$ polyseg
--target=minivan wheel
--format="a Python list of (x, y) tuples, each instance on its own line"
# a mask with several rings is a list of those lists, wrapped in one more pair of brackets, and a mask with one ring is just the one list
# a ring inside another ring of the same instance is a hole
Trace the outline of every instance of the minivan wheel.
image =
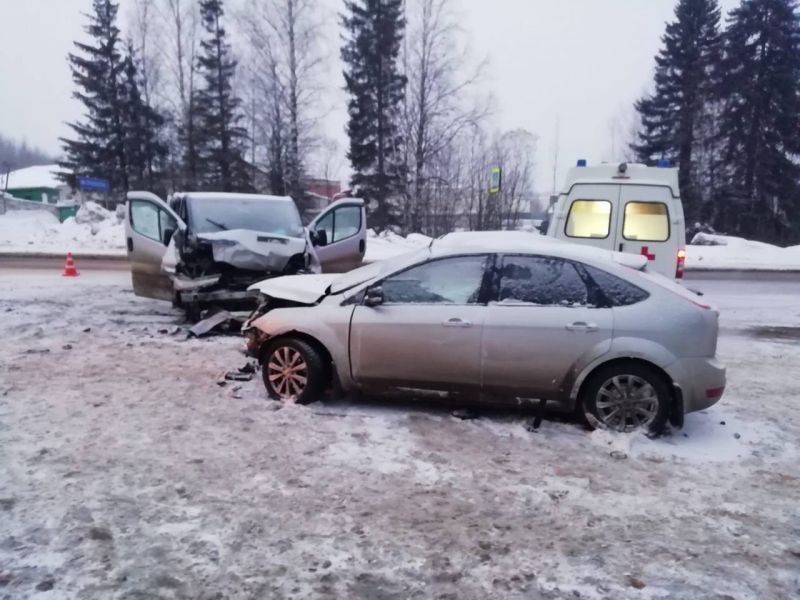
[(634, 363), (621, 363), (598, 369), (582, 387), (581, 400), (585, 417), (591, 426), (622, 432), (644, 430), (652, 434), (660, 434), (668, 419), (671, 394), (669, 387), (657, 371), (645, 365)]
[(325, 367), (319, 352), (306, 342), (298, 339), (282, 338), (270, 343), (262, 355), (262, 376), (268, 394), (272, 399), (305, 404), (318, 399), (325, 387)]

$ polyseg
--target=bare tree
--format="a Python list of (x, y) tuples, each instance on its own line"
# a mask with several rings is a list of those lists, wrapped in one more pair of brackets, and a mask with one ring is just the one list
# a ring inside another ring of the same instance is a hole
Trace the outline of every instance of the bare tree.
[(457, 25), (457, 20), (451, 9), (451, 0), (409, 0), (407, 7), (407, 36), (405, 44), (404, 61), (408, 80), (404, 110), (405, 153), (409, 179), (406, 194), (405, 228), (414, 231), (422, 229), (432, 208), (430, 192), (435, 185), (437, 199), (443, 184), (440, 176), (433, 173), (434, 166), (451, 163), (445, 155), (453, 150), (455, 141), (466, 129), (476, 126), (488, 112), (488, 105), (474, 101), (473, 90), (481, 75), (483, 64), (471, 70), (467, 69), (464, 58), (468, 41)]
[(319, 106), (318, 89), (319, 70), (323, 62), (323, 54), (320, 42), (321, 8), (319, 0), (249, 0), (245, 10), (240, 13), (238, 21), (248, 41), (251, 54), (250, 67), (265, 93), (262, 110), (265, 119), (272, 121), (263, 130), (265, 145), (269, 147), (268, 158), (271, 164), (281, 163), (286, 192), (302, 204), (304, 167), (315, 134), (316, 112)]
[(158, 46), (162, 34), (159, 20), (155, 19), (157, 9), (156, 0), (135, 0), (131, 6), (129, 18), (130, 24), (130, 35), (138, 57), (138, 70), (141, 83), (141, 89), (144, 101), (149, 106), (154, 107), (162, 103), (163, 98), (160, 94), (163, 65), (163, 55)]
[(196, 128), (193, 102), (196, 80), (196, 59), (199, 25), (198, 3), (194, 0), (135, 0), (135, 20), (143, 21), (139, 29), (145, 40), (139, 42), (148, 48), (150, 71), (157, 70), (158, 77), (150, 83), (149, 92), (165, 110), (168, 116), (169, 134), (168, 146), (173, 188), (190, 186), (197, 180), (196, 141)]
[(534, 199), (533, 184), (533, 177), (535, 164), (536, 136), (524, 129), (517, 129), (502, 134), (494, 144), (494, 163), (502, 168), (502, 187), (497, 199), (492, 226), (499, 229), (516, 229), (519, 225), (520, 213), (530, 211), (531, 203)]

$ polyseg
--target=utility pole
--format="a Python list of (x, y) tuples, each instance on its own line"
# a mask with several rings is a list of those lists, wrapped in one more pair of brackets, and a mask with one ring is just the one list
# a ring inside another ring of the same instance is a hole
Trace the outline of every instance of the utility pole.
[(3, 197), (3, 214), (7, 213), (7, 193), (9, 181), (11, 166), (10, 162), (4, 160), (3, 166), (5, 167), (6, 175), (4, 184)]
[(554, 145), (553, 177), (552, 182), (552, 195), (556, 195), (557, 183), (557, 173), (559, 156), (560, 132), (560, 120), (557, 116), (555, 128)]

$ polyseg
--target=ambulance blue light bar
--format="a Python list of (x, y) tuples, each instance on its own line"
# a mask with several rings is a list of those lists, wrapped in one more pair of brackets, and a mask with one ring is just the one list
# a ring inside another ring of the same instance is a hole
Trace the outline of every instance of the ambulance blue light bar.
[(585, 159), (579, 159), (577, 162), (577, 167), (586, 167), (587, 165), (587, 160)]
[(660, 168), (668, 168), (672, 165), (670, 165), (670, 161), (667, 159), (659, 159), (657, 163), (657, 167)]

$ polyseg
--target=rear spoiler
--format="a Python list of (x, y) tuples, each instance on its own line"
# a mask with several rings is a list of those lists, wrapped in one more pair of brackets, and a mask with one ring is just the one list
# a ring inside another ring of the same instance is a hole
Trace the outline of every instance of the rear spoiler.
[(615, 251), (611, 253), (612, 255), (612, 259), (619, 264), (640, 271), (645, 271), (648, 264), (648, 258), (643, 255), (639, 255), (635, 254), (618, 252)]

